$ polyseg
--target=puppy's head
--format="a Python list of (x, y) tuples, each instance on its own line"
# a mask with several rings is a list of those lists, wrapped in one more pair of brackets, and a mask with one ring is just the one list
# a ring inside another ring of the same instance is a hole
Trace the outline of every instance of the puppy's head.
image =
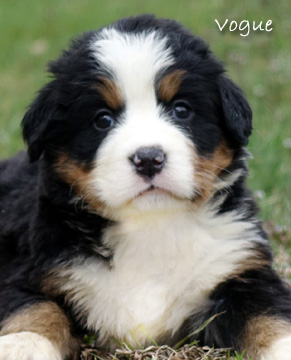
[(251, 111), (240, 90), (224, 75), (222, 66), (214, 57), (203, 41), (191, 34), (174, 21), (157, 19), (152, 16), (141, 16), (121, 20), (108, 27), (85, 34), (71, 45), (58, 60), (49, 65), (55, 78), (42, 89), (23, 120), (23, 131), (31, 161), (36, 161), (43, 154), (44, 158), (53, 164), (54, 171), (91, 207), (107, 209), (133, 208), (142, 210), (167, 209), (191, 202), (199, 198), (206, 199), (214, 193), (221, 173), (232, 164), (234, 151), (246, 145), (251, 131)]

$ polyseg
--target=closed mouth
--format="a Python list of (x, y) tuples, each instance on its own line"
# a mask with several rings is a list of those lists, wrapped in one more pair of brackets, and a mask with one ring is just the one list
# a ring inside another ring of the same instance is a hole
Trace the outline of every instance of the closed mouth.
[(175, 197), (178, 197), (173, 193), (163, 188), (155, 186), (156, 185), (150, 185), (148, 188), (142, 191), (135, 196), (134, 199), (139, 198), (145, 195), (150, 194), (159, 196), (164, 195), (177, 198)]

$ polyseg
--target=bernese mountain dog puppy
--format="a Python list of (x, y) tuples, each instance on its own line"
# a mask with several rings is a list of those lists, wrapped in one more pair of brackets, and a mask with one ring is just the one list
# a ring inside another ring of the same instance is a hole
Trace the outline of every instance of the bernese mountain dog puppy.
[[(48, 66), (54, 78), (42, 88), (23, 119), (23, 135), (29, 150), (0, 163), (0, 323), (0, 360), (53, 360), (76, 359), (79, 352), (81, 335), (87, 332), (96, 334), (98, 346), (114, 351), (123, 340), (135, 347), (151, 345), (151, 338), (160, 344), (173, 345), (185, 337), (190, 341), (197, 339), (200, 344), (246, 350), (253, 360), (291, 360), (291, 292), (273, 269), (269, 243), (256, 215), (257, 209), (250, 193), (245, 186), (247, 153), (245, 149), (251, 130), (251, 109), (239, 88), (226, 76), (222, 65), (214, 56), (203, 41), (173, 21), (143, 15), (117, 21), (112, 25), (82, 35), (55, 61)], [(214, 314), (214, 320), (198, 334), (190, 335)]]

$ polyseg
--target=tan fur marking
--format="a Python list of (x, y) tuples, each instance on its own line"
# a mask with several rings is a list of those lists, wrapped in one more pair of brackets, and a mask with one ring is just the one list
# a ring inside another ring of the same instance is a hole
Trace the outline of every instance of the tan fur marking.
[(275, 317), (267, 316), (262, 315), (254, 318), (249, 321), (244, 332), (243, 338), (242, 345), (241, 349), (245, 349), (250, 356), (255, 359), (260, 358), (264, 352), (268, 351), (268, 350), (276, 340), (283, 337), (290, 336), (291, 330), (291, 324)]
[(61, 177), (65, 182), (73, 188), (77, 195), (84, 199), (91, 209), (95, 211), (101, 211), (104, 206), (102, 202), (97, 198), (96, 194), (92, 195), (90, 192), (89, 182), (90, 178), (90, 171), (84, 166), (76, 161), (71, 159), (65, 154), (61, 154), (58, 158), (55, 164), (55, 170)]
[(260, 249), (256, 249), (252, 249), (253, 255), (246, 258), (238, 264), (237, 270), (228, 276), (228, 279), (234, 279), (235, 277), (236, 281), (246, 282), (245, 277), (241, 276), (247, 271), (252, 270), (260, 270), (265, 269), (272, 266), (272, 261), (266, 258)]
[(30, 331), (45, 337), (53, 343), (59, 350), (64, 358), (70, 356), (76, 359), (79, 349), (79, 341), (71, 335), (70, 326), (68, 319), (58, 305), (52, 302), (44, 302), (42, 303), (35, 304), (20, 310), (6, 319), (2, 324), (2, 327), (0, 332), (0, 336), (19, 332)]
[(99, 83), (95, 86), (100, 93), (103, 98), (111, 109), (118, 109), (122, 107), (123, 103), (121, 92), (117, 84), (113, 81), (107, 78), (102, 78), (98, 79), (100, 83)]
[(42, 288), (43, 292), (50, 295), (51, 296), (56, 297), (61, 295), (65, 296), (68, 295), (64, 293), (60, 290), (63, 285), (65, 285), (70, 279), (70, 275), (66, 276), (64, 275), (66, 268), (60, 266), (49, 271), (49, 272), (44, 278), (42, 282)]
[(195, 179), (197, 184), (199, 195), (197, 199), (196, 199), (199, 204), (205, 202), (216, 190), (215, 183), (219, 178), (219, 176), (223, 170), (224, 170), (231, 164), (233, 157), (233, 151), (227, 147), (227, 146), (223, 141), (217, 148), (211, 158), (200, 157), (196, 157), (195, 166)]
[[(42, 288), (43, 292), (53, 297), (63, 296), (66, 303), (70, 303), (75, 294), (75, 292), (71, 290), (62, 291), (61, 288), (65, 286), (70, 280), (70, 275), (66, 273), (66, 268), (61, 266), (51, 270), (44, 278), (42, 281)], [(88, 314), (82, 312), (81, 314), (75, 313), (76, 317), (77, 317), (79, 322), (85, 325)]]
[(165, 76), (160, 82), (158, 88), (158, 94), (160, 99), (166, 102), (170, 102), (176, 94), (180, 87), (183, 79), (183, 77), (186, 72), (183, 70), (176, 70), (171, 73)]
[(63, 155), (60, 155), (56, 162), (55, 168), (57, 172), (61, 175), (62, 179), (66, 181), (69, 185), (72, 185), (76, 190), (77, 188), (78, 192), (83, 188), (83, 184), (86, 183), (87, 179), (89, 175), (89, 171), (83, 166), (75, 161), (69, 158), (66, 154), (61, 154)]

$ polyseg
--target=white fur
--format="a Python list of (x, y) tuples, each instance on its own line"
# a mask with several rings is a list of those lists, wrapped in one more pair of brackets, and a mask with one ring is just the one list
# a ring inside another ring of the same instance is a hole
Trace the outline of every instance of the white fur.
[(215, 208), (205, 206), (196, 212), (181, 211), (174, 213), (139, 214), (107, 229), (104, 234), (104, 242), (114, 248), (114, 256), (111, 267), (97, 259), (80, 259), (59, 275), (70, 278), (61, 289), (74, 294), (71, 301), (76, 310), (87, 317), (87, 326), (94, 331), (100, 331), (100, 340), (107, 344), (115, 338), (128, 341), (136, 346), (135, 342), (143, 344), (149, 343), (147, 334), (158, 340), (162, 335), (166, 335), (166, 341), (171, 343), (171, 337), (182, 324), (184, 320), (192, 314), (207, 308), (207, 299), (210, 291), (234, 271), (240, 261), (250, 256), (252, 247), (257, 237), (253, 225), (239, 220), (239, 215), (235, 213), (214, 216)]
[(156, 104), (154, 88), (154, 81), (157, 74), (174, 63), (174, 58), (172, 57), (170, 49), (166, 47), (167, 39), (155, 31), (136, 34), (121, 33), (114, 29), (104, 29), (102, 33), (98, 34), (98, 38), (91, 46), (99, 63), (114, 76), (124, 96), (126, 102), (131, 102), (139, 105), (143, 105), (143, 109), (147, 109), (148, 104)]
[[(91, 181), (89, 185), (92, 192), (97, 194), (110, 208), (118, 208), (130, 200), (135, 199), (134, 204), (138, 207), (142, 207), (141, 198), (136, 196), (145, 190), (151, 185), (159, 187), (172, 193), (181, 198), (192, 198), (194, 189), (194, 171), (193, 146), (187, 138), (176, 128), (165, 122), (160, 120), (158, 116), (143, 114), (139, 114), (138, 122), (128, 115), (127, 121), (110, 134), (101, 146), (99, 150), (95, 168), (91, 173)], [(160, 174), (154, 177), (150, 184), (136, 174), (135, 170), (129, 159), (140, 146), (154, 146), (156, 145), (162, 147), (167, 157), (165, 167)]]
[[(92, 194), (97, 194), (100, 199), (111, 208), (117, 208), (132, 200), (135, 207), (143, 209), (159, 206), (167, 207), (175, 205), (175, 201), (167, 196), (160, 196), (158, 203), (156, 197), (148, 196), (140, 198), (138, 195), (152, 185), (159, 187), (171, 193), (178, 198), (190, 198), (194, 192), (194, 162), (195, 153), (193, 144), (180, 129), (172, 124), (169, 117), (157, 103), (155, 89), (155, 77), (174, 62), (170, 50), (166, 46), (166, 39), (156, 32), (133, 34), (120, 33), (113, 29), (106, 29), (92, 45), (95, 56), (105, 69), (111, 73), (121, 90), (125, 103), (125, 110), (119, 125), (109, 133), (98, 151), (95, 169), (92, 173), (89, 187)], [(133, 166), (129, 159), (139, 148), (149, 146), (158, 146), (162, 148), (167, 158), (165, 167), (161, 173), (155, 177), (151, 183), (147, 182), (137, 175)]]
[(62, 360), (62, 357), (58, 349), (46, 338), (38, 334), (31, 332), (21, 332), (19, 333), (13, 333), (8, 335), (0, 336), (0, 360)]
[[(113, 29), (106, 29), (91, 46), (99, 64), (113, 76), (121, 91), (125, 104), (125, 109), (118, 124), (107, 136), (98, 150), (95, 166), (91, 173), (87, 191), (102, 200), (108, 207), (102, 215), (118, 221), (104, 231), (103, 241), (115, 252), (111, 266), (95, 258), (79, 259), (59, 275), (67, 279), (62, 288), (64, 292), (69, 291), (73, 307), (87, 322), (87, 327), (100, 333), (100, 342), (112, 343), (115, 338), (128, 341), (135, 345), (148, 343), (148, 335), (157, 340), (164, 336), (168, 343), (187, 317), (207, 308), (208, 295), (217, 285), (236, 270), (240, 262), (250, 256), (258, 236), (252, 223), (241, 220), (240, 215), (234, 212), (216, 216), (218, 204), (207, 203), (195, 210), (190, 200), (196, 192), (195, 172), (196, 152), (193, 144), (182, 130), (172, 123), (170, 117), (156, 101), (155, 79), (158, 74), (174, 63), (170, 50), (166, 45), (167, 40), (157, 32), (134, 34), (120, 33)], [(147, 146), (159, 146), (166, 154), (165, 168), (149, 183), (137, 175), (129, 159), (139, 148)], [(217, 185), (218, 189), (229, 186), (241, 173), (237, 172)], [(152, 185), (161, 190), (144, 193)]]
[[(282, 338), (274, 342), (269, 349), (265, 351), (264, 355), (258, 359), (252, 359), (255, 360), (291, 360), (291, 336), (287, 336), (287, 337)], [(276, 324), (273, 325), (276, 326)]]

